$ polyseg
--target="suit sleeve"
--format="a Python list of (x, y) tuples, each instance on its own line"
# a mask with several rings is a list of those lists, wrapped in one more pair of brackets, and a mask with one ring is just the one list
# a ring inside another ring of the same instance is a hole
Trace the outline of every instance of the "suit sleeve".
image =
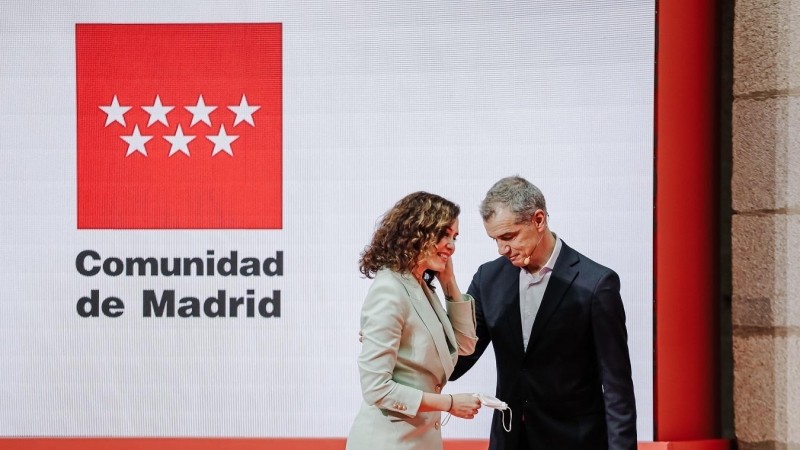
[(480, 267), (474, 276), (467, 293), (473, 300), (475, 307), (475, 336), (477, 336), (477, 342), (471, 355), (459, 356), (454, 370), (449, 379), (452, 381), (456, 380), (464, 374), (475, 364), (485, 351), (491, 341), (489, 331), (485, 321), (481, 300), (481, 269)]
[(629, 352), (627, 342), (626, 317), (620, 294), (620, 280), (616, 273), (610, 271), (598, 281), (592, 300), (592, 325), (602, 384), (608, 433), (609, 450), (637, 450), (636, 410)]
[(397, 383), (393, 380), (393, 376), (405, 320), (409, 312), (409, 304), (403, 297), (389, 286), (377, 286), (373, 285), (362, 308), (361, 317), (361, 328), (363, 336), (361, 351), (358, 361), (363, 399), (366, 403), (383, 409), (400, 413), (415, 418), (422, 400), (423, 391)]
[(464, 356), (469, 355), (474, 352), (478, 339), (476, 336), (476, 324), (475, 303), (473, 298), (468, 294), (463, 294), (464, 301), (454, 302), (446, 302), (448, 317), (452, 325), (455, 335), (458, 347), (458, 356)]

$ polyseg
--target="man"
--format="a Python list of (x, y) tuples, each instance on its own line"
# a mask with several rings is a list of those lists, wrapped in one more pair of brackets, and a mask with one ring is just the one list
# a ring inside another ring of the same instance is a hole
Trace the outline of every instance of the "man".
[(468, 290), (476, 302), (478, 344), (473, 355), (460, 357), (450, 380), (456, 380), (474, 365), (490, 342), (494, 342), (497, 372), (496, 396), (507, 403), (514, 413), (510, 431), (505, 432), (500, 412), (495, 411), (490, 438), (490, 450), (559, 450), (580, 449), (636, 450), (636, 413), (624, 310), (620, 295), (620, 280), (615, 272), (581, 255), (549, 230), (545, 199), (540, 190), (523, 178), (516, 176), (502, 179), (489, 190), (480, 208), (487, 234), (496, 241), (501, 257), (479, 267)]

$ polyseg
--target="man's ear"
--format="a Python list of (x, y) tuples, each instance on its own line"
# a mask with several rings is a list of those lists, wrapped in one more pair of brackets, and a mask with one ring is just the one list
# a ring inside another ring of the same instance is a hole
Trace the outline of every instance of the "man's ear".
[(539, 209), (535, 213), (533, 217), (534, 226), (538, 229), (539, 228), (543, 225), (546, 224), (546, 214), (543, 210)]

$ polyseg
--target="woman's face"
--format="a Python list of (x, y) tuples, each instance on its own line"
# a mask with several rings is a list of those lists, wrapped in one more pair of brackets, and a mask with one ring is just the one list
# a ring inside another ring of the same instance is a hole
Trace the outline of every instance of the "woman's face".
[(446, 231), (445, 235), (436, 243), (432, 252), (427, 257), (423, 257), (419, 263), (417, 268), (421, 273), (428, 269), (436, 272), (440, 272), (444, 270), (450, 258), (455, 251), (455, 242), (458, 235), (458, 219), (456, 218), (452, 225)]

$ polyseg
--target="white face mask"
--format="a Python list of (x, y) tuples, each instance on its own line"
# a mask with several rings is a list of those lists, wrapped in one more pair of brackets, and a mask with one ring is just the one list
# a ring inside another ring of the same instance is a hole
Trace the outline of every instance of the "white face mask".
[[(505, 431), (510, 432), (511, 428), (511, 423), (513, 419), (513, 414), (507, 403), (500, 400), (490, 395), (486, 394), (477, 393), (472, 395), (478, 398), (483, 406), (484, 406), (498, 410), (500, 410), (502, 415), (502, 424)], [(506, 429), (504, 417), (505, 410), (508, 410), (510, 414), (509, 426)]]

